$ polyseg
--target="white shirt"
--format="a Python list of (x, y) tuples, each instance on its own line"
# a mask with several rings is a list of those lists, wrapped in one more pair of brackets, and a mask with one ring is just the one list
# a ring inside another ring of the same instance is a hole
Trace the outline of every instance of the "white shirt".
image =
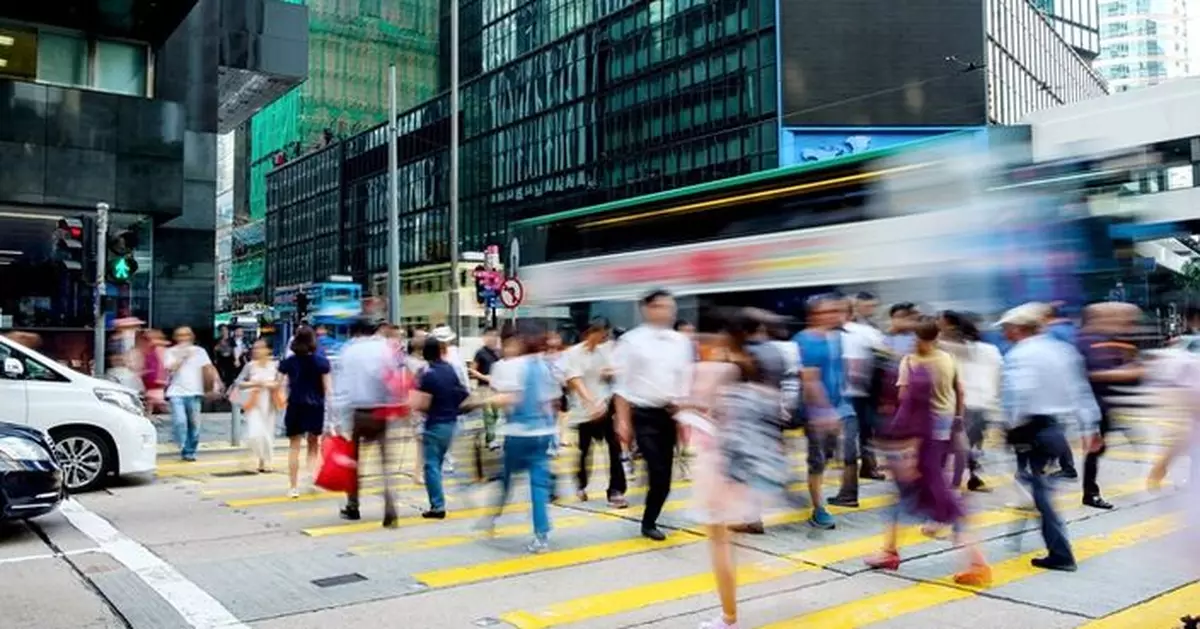
[(998, 348), (990, 343), (980, 342), (970, 342), (962, 346), (962, 351), (951, 351), (957, 360), (964, 390), (966, 408), (989, 411), (997, 411), (1000, 407), (1000, 385), (1002, 373), (1003, 358)]
[[(609, 378), (604, 377), (604, 370), (613, 368), (612, 343), (606, 342), (596, 346), (594, 350), (589, 350), (585, 343), (581, 343), (571, 347), (564, 353), (563, 362), (564, 380), (569, 381), (578, 377), (588, 392), (596, 402), (607, 405), (612, 395), (612, 389)], [(580, 422), (590, 420), (591, 409), (572, 391), (571, 396), (571, 416), (573, 421)]]
[(166, 349), (166, 365), (170, 373), (169, 382), (165, 394), (167, 398), (176, 397), (201, 396), (206, 394), (204, 384), (204, 370), (206, 366), (211, 365), (211, 361), (206, 351), (201, 347), (194, 345), (177, 345)]
[(690, 389), (695, 351), (691, 341), (681, 333), (668, 329), (643, 324), (626, 333), (616, 345), (613, 355), (616, 377), (613, 392), (628, 401), (632, 406), (661, 408), (687, 397)]
[(1020, 425), (1034, 415), (1044, 415), (1062, 418), (1074, 417), (1078, 420), (1083, 434), (1090, 435), (1098, 431), (1100, 412), (1087, 378), (1082, 357), (1071, 345), (1042, 334), (1019, 341), (1004, 357), (1002, 391), (1006, 420), (1010, 426)]
[[(866, 361), (865, 365), (873, 365), (875, 349), (883, 347), (884, 341), (884, 336), (882, 332), (872, 326), (856, 322), (849, 322), (843, 325), (842, 344), (843, 359), (849, 363), (853, 361)], [(844, 395), (848, 397), (865, 397), (869, 393), (867, 389), (872, 375), (869, 366), (866, 373), (858, 374), (848, 365), (846, 371), (846, 383), (844, 389)]]

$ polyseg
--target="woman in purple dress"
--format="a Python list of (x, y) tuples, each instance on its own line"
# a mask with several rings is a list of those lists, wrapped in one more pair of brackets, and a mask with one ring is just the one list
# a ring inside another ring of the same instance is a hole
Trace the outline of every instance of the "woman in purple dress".
[(924, 365), (914, 365), (911, 369), (895, 416), (882, 433), (880, 446), (885, 453), (898, 488), (898, 502), (890, 508), (882, 552), (866, 561), (870, 568), (896, 570), (900, 563), (897, 541), (900, 518), (906, 516), (952, 526), (956, 544), (961, 545), (969, 556), (968, 568), (955, 576), (955, 583), (972, 586), (987, 586), (991, 580), (991, 570), (977, 546), (967, 538), (965, 517), (966, 513), (958, 496), (950, 489), (942, 464), (942, 452), (933, 438), (934, 412), (931, 404), (935, 376)]

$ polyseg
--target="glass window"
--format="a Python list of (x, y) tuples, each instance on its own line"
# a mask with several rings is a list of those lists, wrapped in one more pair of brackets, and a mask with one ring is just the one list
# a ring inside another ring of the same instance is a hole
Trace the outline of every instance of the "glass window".
[(131, 95), (142, 96), (146, 95), (146, 73), (147, 69), (146, 50), (144, 46), (108, 41), (99, 41), (97, 45), (97, 58), (96, 63), (97, 73), (95, 86), (102, 90)]
[(43, 32), (40, 37), (38, 48), (38, 69), (37, 74), (39, 80), (63, 85), (80, 86), (88, 86), (88, 43), (84, 38)]
[(32, 30), (8, 28), (0, 28), (0, 75), (30, 80), (35, 79), (37, 72), (37, 56), (38, 34)]

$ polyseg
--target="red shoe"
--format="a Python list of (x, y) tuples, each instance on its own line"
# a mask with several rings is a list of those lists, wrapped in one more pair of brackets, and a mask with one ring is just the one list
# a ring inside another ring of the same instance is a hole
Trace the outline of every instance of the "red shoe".
[(865, 564), (872, 569), (879, 569), (893, 571), (898, 570), (901, 560), (897, 551), (893, 550), (891, 551), (883, 551), (875, 556), (865, 560)]

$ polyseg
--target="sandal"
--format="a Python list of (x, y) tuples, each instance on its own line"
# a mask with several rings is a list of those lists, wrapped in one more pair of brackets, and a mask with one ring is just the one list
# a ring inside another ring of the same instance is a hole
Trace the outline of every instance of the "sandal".
[(894, 550), (888, 551), (884, 550), (874, 557), (866, 559), (865, 563), (869, 568), (893, 571), (898, 570), (901, 560), (898, 552)]

